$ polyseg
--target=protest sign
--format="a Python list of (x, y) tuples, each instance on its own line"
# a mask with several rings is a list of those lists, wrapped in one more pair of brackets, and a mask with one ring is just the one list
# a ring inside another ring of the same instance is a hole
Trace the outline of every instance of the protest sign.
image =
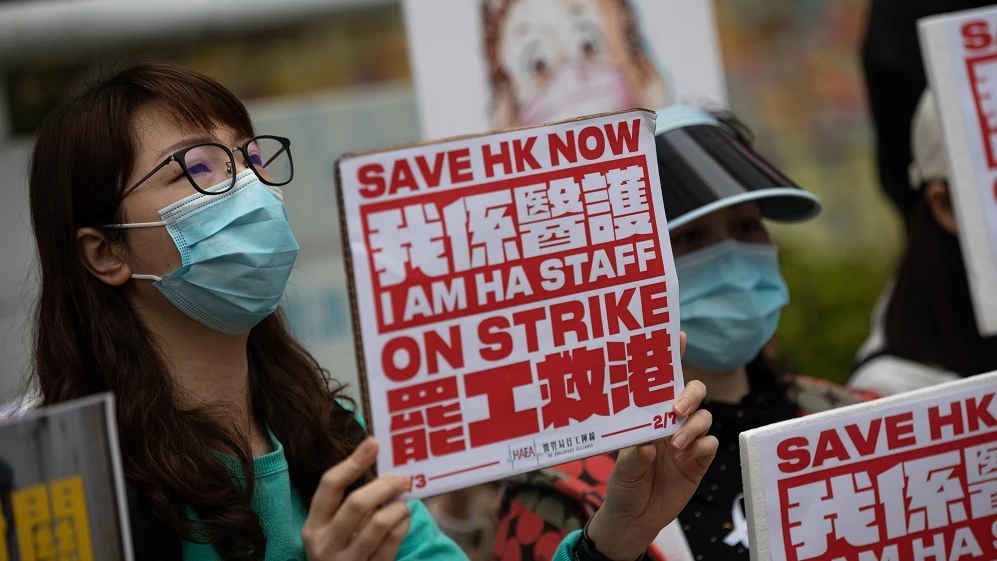
[(921, 45), (930, 84), (934, 91), (949, 162), (949, 186), (958, 226), (958, 233), (972, 295), (978, 327), (982, 335), (997, 334), (997, 269), (997, 7), (926, 18), (919, 22)]
[(118, 448), (113, 396), (102, 394), (35, 411), (24, 418), (0, 422), (0, 561), (43, 561), (57, 559), (72, 559), (78, 561), (129, 561), (133, 559), (123, 476)]
[(411, 497), (421, 497), (666, 436), (676, 429), (671, 403), (683, 388), (679, 351), (677, 290), (658, 175), (652, 111), (634, 110), (556, 124), (342, 157), (337, 170), (351, 301), (368, 425), (380, 442), (378, 472), (412, 475)]
[(997, 372), (780, 423), (740, 434), (752, 561), (991, 561), (997, 557)]
[(725, 86), (712, 0), (403, 0), (405, 23), (423, 138), (432, 139), (553, 122), (592, 114), (641, 107), (656, 109), (669, 104), (726, 105)]

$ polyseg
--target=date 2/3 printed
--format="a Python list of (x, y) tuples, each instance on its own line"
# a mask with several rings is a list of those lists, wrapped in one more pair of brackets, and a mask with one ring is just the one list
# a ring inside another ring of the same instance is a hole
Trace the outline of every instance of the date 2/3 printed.
[(408, 492), (411, 492), (415, 489), (421, 489), (425, 487), (427, 483), (426, 477), (422, 474), (417, 474), (410, 477)]

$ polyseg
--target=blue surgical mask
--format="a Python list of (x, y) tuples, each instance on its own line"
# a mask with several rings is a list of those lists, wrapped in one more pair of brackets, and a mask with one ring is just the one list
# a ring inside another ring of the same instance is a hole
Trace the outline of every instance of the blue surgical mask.
[(789, 304), (789, 292), (779, 270), (777, 249), (772, 244), (748, 243), (728, 240), (675, 259), (675, 265), (680, 288), (680, 308), (681, 328), (687, 333), (687, 345), (683, 361), (706, 370), (723, 372), (733, 370), (750, 362), (776, 332), (782, 308)]
[[(216, 195), (197, 193), (176, 202), (159, 211), (161, 222), (123, 224), (115, 226), (129, 228), (165, 226), (181, 254), (181, 267), (162, 277), (135, 274), (132, 278), (156, 281), (154, 285), (171, 303), (190, 317), (220, 333), (232, 335), (245, 333), (276, 310), (284, 294), (299, 248), (290, 228), (280, 189), (264, 185), (250, 169), (237, 175), (235, 186), (224, 194)], [(221, 189), (227, 182), (207, 190)]]

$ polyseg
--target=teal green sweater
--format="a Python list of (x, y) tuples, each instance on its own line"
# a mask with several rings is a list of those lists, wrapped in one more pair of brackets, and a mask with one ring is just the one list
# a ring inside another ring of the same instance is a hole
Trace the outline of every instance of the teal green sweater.
[[(274, 452), (253, 459), (253, 467), (256, 479), (256, 487), (252, 500), (252, 506), (259, 515), (267, 539), (266, 556), (267, 561), (307, 561), (301, 538), (301, 530), (307, 515), (307, 506), (299, 497), (291, 482), (282, 445), (271, 432), (270, 437)], [(402, 544), (396, 557), (397, 561), (466, 561), (467, 557), (455, 544), (438, 529), (422, 502), (415, 500), (407, 503), (411, 511), (411, 527)], [(183, 561), (222, 561), (211, 545), (186, 542), (182, 543)], [(576, 531), (563, 540), (553, 561), (570, 561), (571, 553), (580, 533)], [(236, 460), (230, 457), (224, 457), (233, 474), (240, 474), (240, 469)], [(188, 509), (188, 517), (195, 518), (194, 512)], [(241, 479), (241, 475), (232, 475), (237, 479)]]

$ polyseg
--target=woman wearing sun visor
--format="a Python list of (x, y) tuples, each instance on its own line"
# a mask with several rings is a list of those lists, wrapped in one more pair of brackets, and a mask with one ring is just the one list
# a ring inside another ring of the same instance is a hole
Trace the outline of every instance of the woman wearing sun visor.
[[(720, 440), (720, 449), (702, 484), (676, 523), (663, 530), (647, 555), (652, 559), (748, 559), (748, 541), (741, 492), (738, 433), (834, 405), (852, 404), (862, 398), (822, 382), (785, 375), (762, 352), (775, 332), (782, 308), (789, 302), (789, 293), (779, 271), (778, 254), (761, 220), (802, 221), (820, 214), (821, 204), (752, 150), (750, 133), (730, 114), (711, 114), (697, 108), (676, 106), (660, 110), (657, 115), (656, 144), (660, 176), (680, 291), (681, 324), (689, 342), (682, 361), (686, 380), (698, 379), (706, 383), (714, 421), (711, 433)], [(582, 526), (602, 502), (605, 483), (616, 459), (606, 454), (509, 479), (502, 495), (496, 553), (499, 558), (516, 558), (508, 549), (520, 548), (520, 558), (544, 558), (557, 537)], [(523, 540), (520, 526), (545, 528), (538, 540)]]

